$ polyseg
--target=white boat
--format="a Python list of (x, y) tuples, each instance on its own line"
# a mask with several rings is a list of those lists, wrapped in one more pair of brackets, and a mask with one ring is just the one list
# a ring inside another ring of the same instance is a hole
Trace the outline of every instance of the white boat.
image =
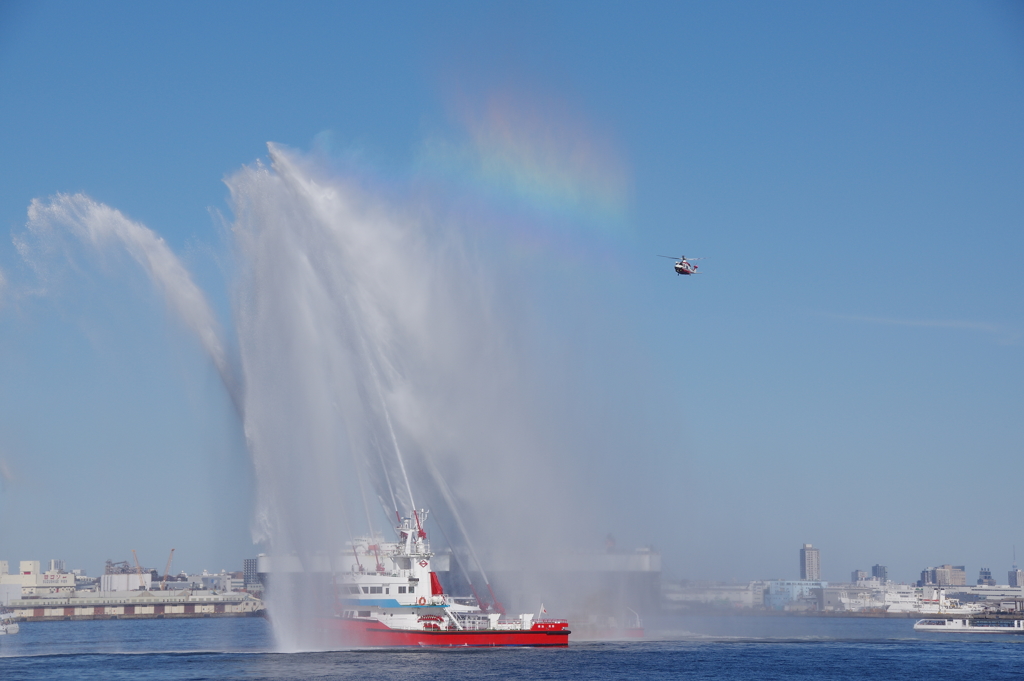
[(917, 621), (914, 625), (914, 631), (924, 631), (956, 633), (1009, 634), (1024, 634), (1024, 619), (1003, 619), (988, 617), (974, 617), (972, 618), (950, 619), (924, 619)]
[(13, 618), (13, 614), (6, 610), (0, 609), (0, 635), (15, 634), (19, 632), (20, 626)]
[(979, 603), (963, 603), (956, 599), (946, 597), (944, 588), (929, 586), (922, 588), (907, 587), (900, 585), (888, 591), (885, 595), (886, 611), (892, 613), (904, 612), (909, 613), (918, 613), (924, 615), (948, 615), (953, 616), (972, 617), (982, 614), (985, 608)]

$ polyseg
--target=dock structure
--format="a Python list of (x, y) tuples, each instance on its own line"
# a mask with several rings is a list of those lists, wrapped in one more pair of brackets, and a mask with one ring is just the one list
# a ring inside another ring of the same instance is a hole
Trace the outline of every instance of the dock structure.
[(11, 600), (8, 606), (16, 620), (25, 622), (44, 621), (113, 619), (146, 619), (261, 616), (265, 610), (263, 601), (245, 592), (221, 592), (181, 590), (177, 591), (80, 592), (74, 596), (61, 598), (24, 598)]

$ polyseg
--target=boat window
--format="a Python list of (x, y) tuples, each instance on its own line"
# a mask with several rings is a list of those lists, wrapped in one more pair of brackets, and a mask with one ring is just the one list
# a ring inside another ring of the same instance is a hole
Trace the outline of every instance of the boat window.
[(368, 618), (372, 615), (370, 611), (358, 611), (358, 617), (364, 618)]
[(398, 588), (398, 592), (399, 594), (403, 594), (407, 592), (407, 587), (405, 586), (399, 586)]

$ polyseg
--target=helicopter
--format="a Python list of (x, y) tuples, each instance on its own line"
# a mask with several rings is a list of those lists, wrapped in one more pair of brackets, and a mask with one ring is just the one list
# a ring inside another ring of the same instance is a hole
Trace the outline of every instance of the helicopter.
[(699, 260), (705, 258), (692, 258), (688, 259), (684, 256), (677, 257), (660, 255), (659, 257), (663, 257), (670, 258), (677, 261), (674, 266), (677, 275), (686, 275), (697, 274), (698, 266), (690, 262), (693, 260)]

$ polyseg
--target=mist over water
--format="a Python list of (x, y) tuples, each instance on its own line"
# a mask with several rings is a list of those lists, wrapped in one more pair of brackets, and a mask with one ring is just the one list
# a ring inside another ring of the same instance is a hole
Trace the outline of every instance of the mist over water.
[[(27, 232), (17, 239), (19, 251), (44, 281), (56, 260), (77, 258), (75, 241), (95, 255), (123, 249), (142, 267), (183, 325), (192, 331), (220, 374), (240, 418), (257, 483), (252, 539), (273, 556), (293, 556), (310, 576), (341, 551), (347, 538), (376, 531), (391, 539), (395, 511), (406, 516), (415, 508), (431, 508), (446, 532), (430, 532), (435, 551), (444, 547), (443, 534), (465, 550), (456, 515), (461, 506), (465, 526), (486, 554), (510, 570), (551, 547), (568, 525), (548, 522), (572, 501), (572, 492), (553, 470), (554, 451), (544, 446), (535, 421), (543, 382), (532, 370), (518, 330), (523, 321), (515, 296), (502, 290), (468, 223), (410, 201), (383, 200), (357, 181), (325, 170), (308, 156), (270, 144), (270, 164), (247, 165), (227, 179), (233, 213), (232, 319), (237, 345), (229, 347), (205, 296), (164, 241), (149, 229), (82, 195), (59, 195), (31, 205)], [(315, 617), (330, 612), (322, 581), (299, 579), (273, 583), (268, 604), (279, 646), (287, 651), (317, 647)], [(446, 479), (452, 504), (446, 503), (438, 478)]]

